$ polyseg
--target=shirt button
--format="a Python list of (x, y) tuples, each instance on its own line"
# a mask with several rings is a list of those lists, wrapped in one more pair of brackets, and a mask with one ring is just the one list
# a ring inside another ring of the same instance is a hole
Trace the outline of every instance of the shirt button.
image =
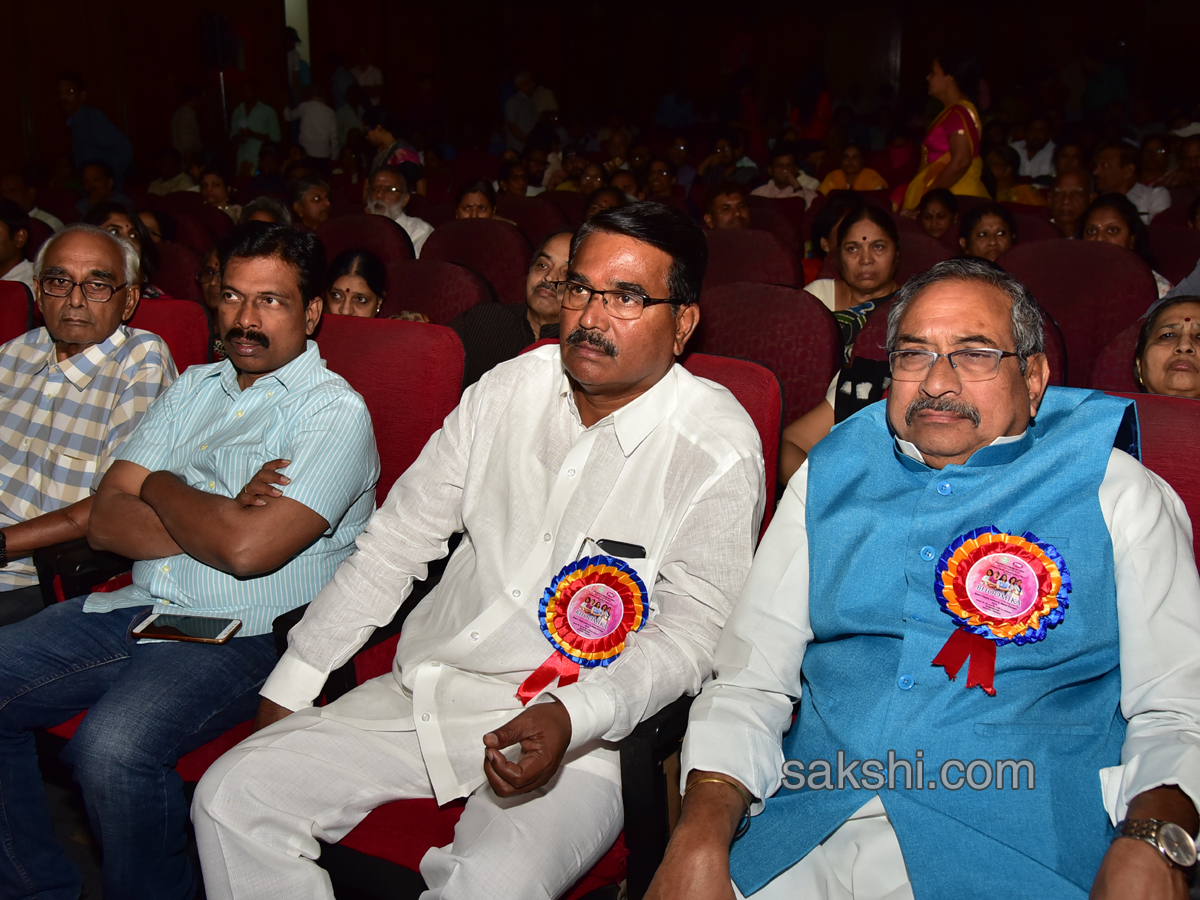
[(164, 573), (168, 573), (169, 571), (169, 566), (167, 565), (163, 565), (160, 570)]
[(424, 722), (429, 722), (431, 717), (429, 713), (423, 713), (421, 716), (421, 720)]
[(200, 446), (199, 449), (203, 451), (204, 450), (207, 448), (207, 444), (204, 444)]
[(912, 677), (908, 675), (901, 675), (897, 680), (897, 684), (900, 689), (906, 691), (911, 689), (914, 685), (914, 681)]
[(925, 618), (918, 614), (914, 614), (911, 618), (915, 621), (921, 623), (925, 622)]
[(480, 637), (479, 632), (475, 631), (470, 633), (469, 637), (471, 641), (478, 641)]
[(521, 591), (518, 589), (514, 589), (512, 592), (512, 596), (515, 598), (519, 598), (521, 595)]
[(567, 473), (569, 477), (574, 477), (575, 473), (576, 475), (576, 470), (572, 468), (573, 469), (569, 469)]
[(24, 446), (28, 446), (31, 442), (29, 438), (25, 438), (22, 442), (23, 447)]
[(545, 533), (543, 537), (544, 542), (550, 542), (552, 539), (552, 534), (550, 533)]
[(933, 560), (936, 555), (936, 550), (931, 546), (925, 545), (920, 551), (920, 555), (926, 560)]
[(273, 397), (273, 391), (268, 391), (267, 395), (269, 398)]
[(243, 411), (239, 409), (236, 413), (237, 418), (238, 417), (242, 417), (243, 415)]
[(208, 485), (208, 486), (210, 490), (215, 489), (215, 482), (210, 481)]
[(944, 496), (948, 495), (952, 493), (952, 486), (950, 482), (946, 481), (937, 484), (937, 489), (938, 493)]

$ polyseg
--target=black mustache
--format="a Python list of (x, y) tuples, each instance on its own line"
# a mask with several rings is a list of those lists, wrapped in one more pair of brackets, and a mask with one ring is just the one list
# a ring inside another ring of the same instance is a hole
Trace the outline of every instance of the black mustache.
[(251, 330), (249, 331), (242, 329), (241, 327), (235, 326), (225, 333), (224, 340), (226, 346), (235, 341), (258, 343), (265, 349), (269, 348), (270, 344), (270, 340), (268, 336), (260, 332)]
[(585, 329), (577, 325), (567, 337), (566, 342), (569, 346), (576, 346), (586, 343), (602, 351), (613, 358), (618, 357), (619, 351), (615, 345), (597, 332)]
[(971, 420), (975, 428), (980, 426), (981, 420), (980, 412), (972, 405), (964, 401), (927, 397), (916, 399), (910, 403), (905, 414), (905, 421), (907, 425), (911, 425), (913, 417), (920, 411), (927, 410), (952, 413)]

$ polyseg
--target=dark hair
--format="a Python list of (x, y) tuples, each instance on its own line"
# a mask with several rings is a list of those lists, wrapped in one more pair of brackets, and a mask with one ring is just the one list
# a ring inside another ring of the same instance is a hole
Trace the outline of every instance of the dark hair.
[(1120, 142), (1104, 142), (1095, 150), (1095, 156), (1109, 149), (1117, 150), (1119, 154), (1119, 165), (1123, 168), (1127, 166), (1133, 166), (1136, 172), (1140, 171), (1139, 148), (1122, 141)]
[(948, 47), (941, 50), (936, 56), (936, 60), (945, 74), (953, 77), (959, 90), (973, 103), (977, 102), (981, 77), (980, 69), (974, 54), (968, 50), (956, 47)]
[(86, 84), (82, 76), (76, 71), (71, 70), (59, 73), (56, 77), (56, 82), (66, 81), (71, 83), (79, 90), (86, 90)]
[(105, 221), (112, 216), (118, 214), (126, 216), (130, 221), (134, 231), (138, 234), (141, 273), (144, 280), (149, 281), (157, 271), (159, 260), (157, 249), (147, 229), (133, 207), (113, 200), (106, 200), (92, 206), (81, 220), (86, 224), (102, 227)]
[(1199, 213), (1200, 215), (1200, 197), (1198, 197), (1189, 205), (1188, 216), (1188, 223), (1193, 226)]
[(513, 170), (518, 166), (525, 170), (524, 162), (520, 159), (513, 160), (504, 160), (501, 164), (498, 171), (497, 181), (501, 182), (509, 180), (512, 176)]
[(1091, 214), (1095, 211), (1104, 208), (1113, 210), (1124, 220), (1134, 239), (1132, 250), (1152, 269), (1157, 268), (1151, 249), (1149, 232), (1138, 210), (1125, 194), (1110, 192), (1098, 196), (1089, 206), (1081, 218), (1081, 235)]
[(780, 141), (771, 151), (769, 157), (769, 164), (772, 165), (781, 157), (786, 156), (792, 156), (794, 161), (798, 164), (801, 159), (801, 154), (798, 147), (794, 143), (790, 142)]
[(574, 231), (570, 229), (558, 229), (553, 232), (544, 239), (533, 252), (530, 263), (530, 269), (544, 251), (545, 248), (552, 239), (562, 235), (568, 235), (573, 237)]
[(207, 165), (200, 174), (199, 179), (201, 182), (205, 176), (212, 175), (219, 177), (226, 186), (228, 192), (232, 193), (233, 189), (230, 178), (226, 173), (223, 168), (215, 165)]
[(182, 156), (179, 151), (172, 146), (170, 147), (165, 146), (159, 148), (155, 154), (155, 161), (170, 160), (181, 165), (183, 161)]
[(30, 216), (14, 202), (7, 199), (0, 199), (0, 220), (8, 229), (10, 239), (12, 239), (18, 231), (25, 230), (28, 236), (30, 225)]
[(1139, 371), (1138, 365), (1145, 351), (1151, 335), (1164, 311), (1182, 303), (1200, 303), (1200, 297), (1189, 295), (1173, 296), (1163, 301), (1147, 316), (1139, 333), (1133, 359), (1134, 377), (1139, 389), (1143, 392), (1147, 391)]
[(706, 212), (711, 213), (718, 198), (725, 195), (740, 194), (744, 198), (748, 196), (749, 192), (744, 185), (738, 182), (730, 180), (726, 180), (717, 183), (708, 189), (705, 206)]
[(811, 238), (814, 253), (823, 260), (827, 254), (821, 246), (821, 240), (829, 237), (834, 227), (847, 216), (852, 214), (857, 207), (863, 205), (863, 201), (853, 191), (834, 192), (829, 201), (813, 218), (811, 229)]
[(865, 160), (866, 153), (862, 144), (855, 140), (846, 140), (842, 146), (842, 154), (844, 154), (848, 149), (853, 148), (858, 150)]
[(321, 177), (315, 174), (310, 174), (296, 179), (290, 186), (290, 202), (293, 204), (300, 201), (309, 190), (315, 187), (322, 187), (329, 191), (329, 184)]
[(618, 202), (615, 208), (619, 208), (628, 205), (630, 201), (625, 193), (618, 188), (610, 185), (604, 185), (591, 193), (586, 199), (584, 206), (585, 211), (591, 207), (602, 195), (607, 194), (615, 198)]
[(229, 261), (233, 259), (277, 258), (293, 269), (295, 276), (306, 307), (314, 298), (322, 296), (326, 269), (324, 248), (316, 233), (302, 233), (283, 225), (251, 221), (234, 227), (218, 244), (218, 256), (222, 277)]
[(175, 220), (170, 214), (160, 210), (150, 209), (138, 210), (139, 219), (144, 214), (148, 214), (154, 217), (159, 227), (160, 235), (162, 239), (170, 242), (174, 242), (176, 238), (177, 225)]
[(971, 234), (979, 224), (984, 216), (991, 215), (1000, 218), (1008, 228), (1015, 244), (1017, 240), (1017, 228), (1015, 220), (1012, 214), (1008, 209), (997, 203), (986, 203), (977, 205), (968, 211), (961, 219), (959, 231), (961, 238), (969, 243)]
[[(888, 212), (872, 204), (863, 203), (850, 211), (842, 221), (841, 234), (843, 235), (849, 227), (864, 220), (871, 222), (881, 229), (893, 241), (899, 253), (899, 237), (895, 221)], [(839, 247), (841, 241), (839, 236)]]
[(390, 111), (383, 107), (369, 105), (362, 115), (364, 135), (378, 126), (391, 133), (394, 137), (398, 137), (401, 129), (397, 119)]
[(385, 297), (387, 284), (386, 269), (378, 257), (368, 250), (356, 249), (348, 249), (337, 256), (329, 265), (326, 279), (327, 289), (331, 289), (338, 278), (348, 275), (355, 275), (364, 279), (372, 292), (381, 298)]
[(932, 203), (939, 203), (949, 211), (952, 216), (958, 214), (958, 204), (957, 197), (947, 188), (938, 188), (927, 191), (922, 197), (918, 205), (919, 212), (924, 212), (927, 206)]
[(273, 223), (290, 227), (292, 222), (291, 212), (286, 206), (275, 198), (263, 195), (256, 198), (243, 205), (240, 218), (240, 224), (244, 224), (250, 221), (250, 216), (256, 212), (266, 212), (274, 216), (277, 222)]
[(99, 167), (109, 179), (115, 179), (115, 171), (111, 165), (105, 160), (97, 158), (91, 158), (82, 162), (79, 167), (80, 176), (89, 167)]
[(491, 182), (489, 180), (480, 178), (466, 182), (460, 186), (456, 194), (455, 203), (456, 208), (468, 194), (475, 193), (483, 193), (494, 209), (496, 202), (496, 194)]
[(1011, 146), (1007, 144), (1002, 144), (992, 147), (988, 152), (999, 155), (1003, 159), (1004, 163), (1012, 169), (1014, 175), (1019, 174), (1020, 164), (1020, 158), (1016, 150)]
[(662, 163), (666, 168), (668, 174), (673, 178), (677, 176), (677, 168), (669, 159), (664, 156), (653, 156), (647, 163), (646, 169), (648, 174), (653, 167), (655, 163)]
[(582, 241), (592, 233), (605, 233), (626, 236), (645, 243), (667, 254), (672, 260), (667, 280), (670, 296), (684, 305), (698, 302), (708, 260), (708, 249), (706, 234), (691, 217), (674, 207), (649, 201), (639, 201), (599, 212), (580, 227), (571, 243), (571, 256), (573, 260)]
[(1064, 149), (1070, 146), (1079, 147), (1084, 169), (1088, 168), (1086, 162), (1087, 156), (1085, 148), (1082, 142), (1072, 139), (1066, 139), (1057, 143), (1051, 158), (1057, 171), (1059, 160)]

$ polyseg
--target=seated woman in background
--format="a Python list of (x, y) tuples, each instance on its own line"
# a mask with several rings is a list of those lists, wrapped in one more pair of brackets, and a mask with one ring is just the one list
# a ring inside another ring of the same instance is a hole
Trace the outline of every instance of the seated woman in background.
[(917, 220), (924, 232), (931, 237), (941, 240), (952, 241), (953, 235), (957, 233), (959, 221), (958, 214), (958, 202), (956, 197), (949, 189), (939, 188), (927, 192), (921, 199), (918, 209)]
[(455, 202), (455, 218), (459, 219), (468, 218), (495, 218), (496, 193), (492, 185), (487, 179), (477, 179), (464, 183), (458, 190)]
[(173, 218), (167, 213), (143, 209), (137, 211), (138, 217), (142, 222), (153, 243), (158, 244), (165, 240), (172, 243), (175, 239), (176, 227)]
[(983, 258), (995, 263), (1017, 240), (1016, 223), (1011, 213), (1005, 208), (995, 203), (977, 205), (963, 217), (960, 226), (960, 238), (959, 242), (963, 256)]
[(888, 188), (888, 183), (878, 172), (865, 166), (865, 157), (861, 146), (853, 142), (849, 142), (844, 145), (841, 155), (840, 168), (829, 173), (818, 187), (820, 193), (826, 195), (835, 190), (846, 190), (865, 191), (884, 190)]
[(239, 219), (239, 224), (243, 224), (248, 221), (261, 221), (273, 224), (280, 224), (290, 227), (292, 220), (291, 213), (282, 203), (268, 196), (259, 196), (242, 207)]
[(1082, 236), (1084, 240), (1108, 243), (1134, 252), (1149, 266), (1154, 277), (1160, 299), (1174, 286), (1155, 270), (1155, 263), (1151, 250), (1148, 230), (1135, 206), (1123, 193), (1106, 193), (1096, 198), (1088, 208), (1083, 220)]
[(620, 188), (609, 185), (601, 187), (588, 196), (585, 212), (585, 221), (590, 219), (599, 212), (609, 209), (623, 207), (628, 203), (627, 196)]
[(336, 315), (368, 317), (378, 316), (386, 295), (386, 271), (381, 261), (371, 251), (351, 249), (341, 253), (330, 264), (327, 275), (328, 287), (325, 296), (324, 312)]
[(1182, 296), (1167, 300), (1149, 316), (1140, 332), (1135, 355), (1135, 373), (1139, 384), (1144, 392), (1196, 399), (1200, 398), (1200, 297)]
[(141, 297), (153, 299), (163, 297), (163, 291), (149, 282), (158, 268), (159, 258), (157, 248), (144, 223), (131, 207), (116, 201), (103, 201), (94, 205), (84, 216), (82, 221), (87, 224), (94, 225), (118, 237), (128, 240), (138, 249), (140, 258)]
[(225, 359), (227, 355), (219, 329), (216, 316), (220, 298), (221, 277), (218, 250), (215, 245), (209, 251), (195, 277), (200, 288), (208, 320), (210, 333), (209, 346), (210, 357), (214, 363)]
[[(813, 217), (810, 234), (813, 257), (803, 260), (806, 281), (805, 289), (819, 299), (832, 311), (835, 301), (836, 277), (818, 278), (827, 257), (837, 245), (837, 228), (849, 213), (862, 205), (862, 200), (852, 193), (838, 193)], [(831, 262), (836, 264), (836, 256)]]
[(1046, 206), (1046, 201), (1040, 192), (1030, 184), (1018, 183), (1017, 179), (1020, 165), (1020, 158), (1016, 150), (1008, 144), (1002, 144), (995, 147), (987, 153), (986, 166), (995, 185), (994, 195), (997, 203), (1009, 202), (1033, 206)]
[(205, 203), (223, 211), (236, 223), (241, 215), (242, 207), (231, 202), (229, 184), (221, 171), (214, 167), (208, 167), (202, 173), (199, 181), (200, 193)]

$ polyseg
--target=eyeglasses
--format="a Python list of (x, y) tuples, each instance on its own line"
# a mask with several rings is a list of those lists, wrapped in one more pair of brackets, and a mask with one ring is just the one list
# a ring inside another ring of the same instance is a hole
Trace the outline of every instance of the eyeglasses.
[(209, 284), (220, 275), (219, 269), (208, 267), (203, 267), (196, 273), (195, 278), (196, 282), (201, 285)]
[(85, 299), (95, 302), (108, 302), (114, 294), (128, 287), (128, 282), (115, 286), (104, 282), (96, 281), (78, 282), (62, 276), (47, 276), (39, 279), (43, 294), (57, 298), (65, 298), (70, 296), (76, 286), (80, 288)]
[(888, 353), (892, 380), (904, 382), (923, 381), (939, 358), (945, 357), (963, 382), (979, 382), (992, 380), (997, 376), (1002, 358), (1017, 357), (1016, 353), (989, 348), (969, 348), (944, 354), (926, 350), (901, 350)]
[(648, 298), (633, 292), (619, 290), (599, 291), (574, 281), (546, 282), (555, 289), (562, 307), (571, 310), (584, 310), (593, 298), (599, 297), (602, 304), (610, 316), (617, 319), (632, 320), (640, 318), (645, 308), (654, 305), (668, 303), (683, 303), (684, 301), (673, 298), (658, 299)]

